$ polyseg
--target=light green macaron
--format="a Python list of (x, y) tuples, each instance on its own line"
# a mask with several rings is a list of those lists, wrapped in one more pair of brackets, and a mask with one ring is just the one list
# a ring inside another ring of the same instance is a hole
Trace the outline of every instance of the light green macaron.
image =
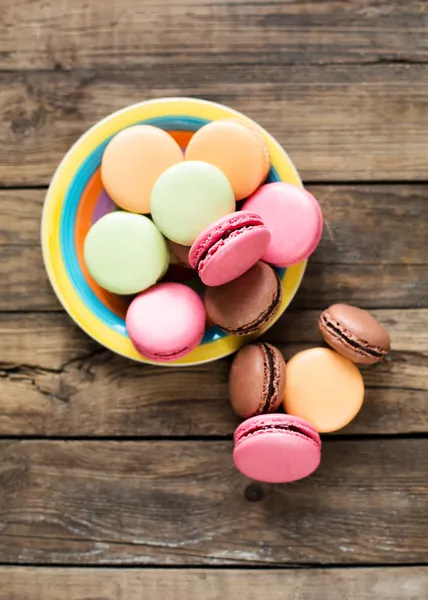
[(166, 241), (154, 223), (148, 218), (141, 215), (118, 211), (105, 215), (93, 225), (86, 237), (84, 247), (84, 259), (90, 274), (100, 286), (111, 292), (125, 295), (137, 293), (150, 287), (164, 274), (168, 264), (168, 253)]
[(154, 222), (163, 234), (171, 240), (179, 244), (190, 246), (202, 231), (219, 218), (235, 211), (235, 197), (231, 186), (227, 178), (220, 169), (210, 164), (200, 161), (185, 161), (169, 168), (161, 175), (154, 185), (151, 196), (151, 211)]

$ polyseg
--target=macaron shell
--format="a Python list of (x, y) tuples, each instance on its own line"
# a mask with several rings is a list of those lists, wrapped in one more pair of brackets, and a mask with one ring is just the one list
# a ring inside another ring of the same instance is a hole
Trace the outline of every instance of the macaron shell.
[[(233, 459), (236, 467), (243, 474), (252, 479), (268, 483), (282, 483), (291, 482), (305, 478), (314, 472), (320, 464), (321, 456), (320, 449), (321, 445), (312, 438), (292, 430), (281, 429), (275, 430), (278, 426), (293, 426), (292, 422), (281, 415), (283, 419), (282, 423), (265, 421), (264, 426), (268, 425), (268, 429), (263, 429), (261, 423), (259, 432), (256, 430), (247, 437), (237, 437), (233, 454)], [(244, 425), (253, 420), (249, 419)], [(254, 417), (254, 419), (261, 419), (261, 417)], [(274, 415), (268, 415), (265, 419)]]
[(154, 183), (163, 172), (170, 167), (184, 160), (183, 153), (176, 141), (164, 130), (148, 125), (137, 125), (127, 128), (118, 133), (110, 142), (104, 152), (101, 165), (101, 177), (105, 188), (116, 204), (127, 211), (146, 214), (150, 212), (150, 197)]
[(331, 346), (344, 356), (358, 364), (374, 364), (379, 362), (388, 352), (390, 348), (390, 338), (388, 333), (380, 323), (367, 311), (354, 306), (342, 304), (334, 304), (327, 309), (320, 315), (319, 328), (323, 339)]
[(187, 246), (191, 246), (200, 233), (215, 221), (235, 210), (235, 201), (233, 191), (227, 178), (217, 167), (200, 161), (187, 161), (172, 167), (163, 173), (154, 185), (151, 197), (151, 209), (153, 220), (165, 236), (176, 243)]
[(243, 205), (243, 210), (248, 210), (259, 214), (271, 234), (271, 240), (267, 250), (262, 256), (262, 260), (279, 267), (286, 267), (291, 266), (310, 256), (316, 248), (321, 238), (323, 225), (323, 221), (321, 209), (315, 198), (307, 191), (287, 183), (275, 182), (260, 187)]
[(330, 432), (338, 430), (347, 425), (357, 414), (362, 406), (364, 395), (364, 385), (362, 376), (358, 369), (352, 362), (335, 351), (325, 348), (311, 348), (295, 355), (287, 362), (287, 375), (284, 396), (284, 408), (287, 414), (298, 416), (306, 420), (319, 432)]
[(154, 284), (165, 273), (168, 263), (168, 252), (165, 240), (151, 220), (144, 216), (120, 211), (116, 211), (101, 217), (92, 227), (87, 234), (84, 245), (84, 257), (86, 265), (90, 274), (97, 283), (105, 289), (111, 292), (125, 295), (138, 293)]
[(144, 292), (135, 298), (129, 307), (126, 317), (127, 330), (131, 339), (137, 350), (150, 359), (164, 361), (174, 360), (186, 354), (195, 348), (201, 341), (204, 334), (206, 317), (203, 302), (196, 292), (187, 286), (177, 283), (161, 283)]
[(207, 162), (216, 166), (226, 175), (232, 186), (236, 200), (240, 200), (251, 194), (266, 178), (270, 168), (269, 149), (261, 133), (244, 122), (237, 119), (225, 119), (211, 122), (197, 131), (188, 144), (185, 155), (187, 160), (199, 160)]
[(212, 321), (226, 331), (237, 335), (251, 333), (258, 331), (272, 318), (280, 304), (282, 296), (282, 286), (274, 270), (267, 264), (259, 261), (244, 274), (223, 286), (211, 287), (206, 288), (205, 295), (205, 303), (207, 314)]
[[(206, 256), (198, 265), (198, 272), (201, 279), (206, 286), (218, 286), (229, 282), (243, 274), (255, 264), (260, 258), (268, 246), (270, 239), (270, 234), (263, 224), (247, 228), (244, 221), (241, 229), (236, 229), (225, 239), (218, 240), (208, 251)], [(191, 247), (194, 248), (195, 244)]]
[[(229, 377), (229, 397), (232, 408), (237, 415), (245, 419), (259, 414), (276, 411), (283, 398), (285, 379), (285, 362), (279, 350), (270, 344), (262, 343), (248, 345), (241, 349), (234, 358)], [(266, 353), (270, 351), (271, 361)]]

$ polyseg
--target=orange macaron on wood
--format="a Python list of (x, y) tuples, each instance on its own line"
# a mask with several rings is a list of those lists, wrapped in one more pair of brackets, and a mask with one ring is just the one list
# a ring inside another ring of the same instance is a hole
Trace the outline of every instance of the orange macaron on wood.
[(364, 385), (362, 376), (355, 364), (335, 351), (324, 347), (316, 347), (297, 353), (287, 362), (287, 375), (284, 396), (284, 406), (285, 412), (305, 419), (320, 433), (332, 432), (340, 429), (347, 425), (357, 414), (362, 406), (364, 395)]

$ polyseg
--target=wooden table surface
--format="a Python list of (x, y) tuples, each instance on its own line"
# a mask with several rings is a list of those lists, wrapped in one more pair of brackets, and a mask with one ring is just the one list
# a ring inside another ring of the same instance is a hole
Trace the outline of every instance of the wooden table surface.
[[(428, 591), (428, 2), (419, 0), (0, 0), (0, 600), (202, 599), (343, 600), (427, 600)], [(324, 437), (322, 466), (310, 479), (287, 486), (250, 483), (234, 469), (231, 459), (232, 435), (236, 422), (226, 402), (229, 360), (181, 370), (137, 365), (105, 351), (74, 326), (55, 298), (44, 272), (39, 241), (40, 214), (47, 186), (58, 161), (82, 132), (108, 113), (146, 98), (186, 94), (222, 102), (244, 112), (271, 131), (289, 152), (309, 189), (319, 198), (325, 217), (325, 232), (292, 307), (265, 338), (280, 346), (286, 357), (320, 342), (315, 326), (320, 309), (333, 302), (349, 302), (371, 309), (392, 333), (393, 351), (385, 363), (364, 371), (367, 398), (358, 419), (339, 434)]]

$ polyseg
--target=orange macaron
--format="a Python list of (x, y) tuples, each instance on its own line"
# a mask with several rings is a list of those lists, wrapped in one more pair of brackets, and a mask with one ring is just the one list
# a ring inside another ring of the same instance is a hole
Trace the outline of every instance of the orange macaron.
[(170, 167), (184, 160), (183, 153), (177, 142), (164, 130), (148, 125), (135, 125), (122, 130), (110, 141), (105, 150), (101, 165), (101, 179), (106, 190), (116, 204), (121, 208), (129, 212), (146, 214), (150, 212), (150, 196), (154, 185), (160, 175)]
[(357, 414), (362, 406), (364, 395), (364, 385), (362, 375), (354, 363), (333, 350), (322, 347), (317, 347), (300, 352), (293, 356), (287, 363), (287, 375), (284, 396), (284, 408), (286, 413), (303, 418), (307, 421), (320, 433), (336, 431), (347, 425)]
[(238, 119), (219, 119), (204, 126), (196, 132), (188, 144), (185, 155), (186, 160), (195, 160), (207, 162), (219, 168), (227, 177), (232, 187), (237, 201), (244, 199), (256, 190), (266, 178), (270, 169), (270, 159), (268, 146), (262, 134), (259, 130), (247, 123)]

